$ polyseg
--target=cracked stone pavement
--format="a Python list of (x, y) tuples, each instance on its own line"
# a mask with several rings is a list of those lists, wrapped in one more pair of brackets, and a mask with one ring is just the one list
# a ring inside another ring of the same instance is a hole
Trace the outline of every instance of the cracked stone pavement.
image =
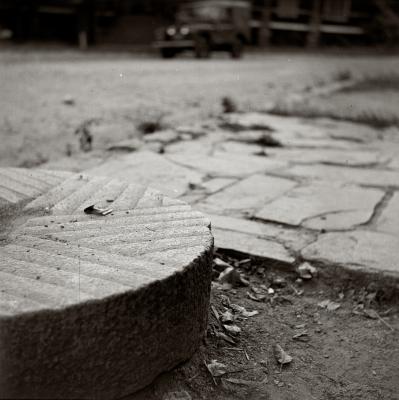
[[(109, 176), (151, 186), (170, 196), (183, 200), (210, 216), (216, 246), (265, 258), (287, 267), (294, 267), (306, 260), (327, 271), (332, 270), (360, 271), (373, 278), (382, 278), (391, 285), (398, 287), (399, 277), (399, 138), (398, 128), (375, 129), (362, 125), (325, 119), (308, 120), (294, 117), (283, 117), (259, 113), (226, 114), (217, 120), (206, 121), (201, 125), (186, 126), (144, 136), (142, 142), (132, 141), (113, 145), (106, 157), (81, 156), (82, 160), (63, 159), (44, 165), (47, 169), (80, 170), (101, 176)], [(282, 146), (268, 147), (265, 135), (278, 141)]]

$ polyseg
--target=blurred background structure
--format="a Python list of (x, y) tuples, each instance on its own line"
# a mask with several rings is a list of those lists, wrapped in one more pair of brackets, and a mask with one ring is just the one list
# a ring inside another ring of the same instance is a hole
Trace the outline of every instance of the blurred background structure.
[[(63, 42), (85, 49), (91, 46), (125, 46), (150, 45), (154, 37), (154, 32), (158, 27), (172, 22), (179, 4), (190, 2), (186, 0), (22, 0), (0, 0), (0, 42), (6, 43), (37, 42)], [(315, 47), (322, 45), (357, 45), (386, 43), (395, 44), (399, 36), (399, 0), (251, 0), (251, 44), (255, 46), (283, 45)]]

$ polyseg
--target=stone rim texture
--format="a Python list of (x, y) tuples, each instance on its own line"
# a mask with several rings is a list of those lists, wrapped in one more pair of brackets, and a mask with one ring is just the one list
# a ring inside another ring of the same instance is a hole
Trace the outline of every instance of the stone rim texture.
[[(167, 198), (155, 190), (125, 183), (109, 178), (61, 174), (60, 181), (24, 196), (3, 199), (1, 204), (26, 200), (24, 223), (14, 230), (0, 247), (0, 398), (118, 398), (134, 392), (150, 383), (159, 374), (188, 359), (198, 347), (206, 331), (210, 290), (213, 239), (211, 235), (209, 221), (180, 201)], [(116, 212), (106, 217), (86, 215), (82, 210), (90, 202), (111, 206)], [(28, 176), (29, 171), (14, 170), (15, 176)], [(6, 185), (1, 179), (5, 170), (0, 170), (0, 182)], [(12, 185), (12, 181), (7, 181), (8, 191)]]

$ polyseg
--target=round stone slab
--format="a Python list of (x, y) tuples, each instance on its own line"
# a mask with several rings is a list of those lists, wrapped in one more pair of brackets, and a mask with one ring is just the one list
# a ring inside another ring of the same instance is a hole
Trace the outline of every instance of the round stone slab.
[[(40, 186), (40, 190), (25, 191), (23, 181), (28, 179), (29, 170), (12, 170), (21, 182), (17, 192), (13, 178), (5, 179), (11, 170), (2, 169), (0, 173), (0, 227), (1, 232), (0, 253), (0, 398), (118, 398), (134, 392), (150, 383), (158, 374), (188, 359), (197, 348), (206, 331), (211, 279), (211, 256), (213, 244), (209, 221), (181, 201), (168, 198), (153, 189), (129, 184), (115, 179), (84, 175), (53, 174), (61, 181)], [(83, 209), (94, 204), (98, 208), (112, 208), (112, 213), (105, 215), (86, 214)], [(15, 190), (21, 197), (9, 196)]]

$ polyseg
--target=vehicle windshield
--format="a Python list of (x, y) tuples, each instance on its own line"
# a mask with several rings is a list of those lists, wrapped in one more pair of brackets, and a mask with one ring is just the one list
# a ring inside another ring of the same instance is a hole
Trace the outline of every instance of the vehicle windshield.
[(210, 5), (194, 5), (188, 5), (181, 7), (177, 15), (177, 19), (179, 22), (200, 21), (213, 21), (215, 22), (228, 20), (230, 15), (231, 10), (227, 8), (223, 7), (219, 7)]

